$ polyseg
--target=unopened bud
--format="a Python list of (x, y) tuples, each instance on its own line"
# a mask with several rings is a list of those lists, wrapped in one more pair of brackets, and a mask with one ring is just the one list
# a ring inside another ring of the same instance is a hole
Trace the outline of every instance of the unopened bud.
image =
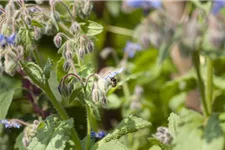
[(82, 47), (78, 50), (79, 57), (82, 59), (84, 57), (85, 51)]
[(6, 5), (5, 10), (7, 18), (12, 18), (15, 10), (15, 7), (13, 1), (14, 0), (10, 0), (8, 4)]
[(44, 0), (35, 0), (36, 3), (40, 5), (41, 4), (42, 4)]
[(99, 79), (97, 82), (98, 88), (103, 92), (105, 92), (107, 90), (108, 84), (106, 80), (104, 79)]
[(99, 102), (99, 99), (100, 95), (99, 97), (99, 91), (97, 89), (93, 89), (92, 94), (92, 100), (95, 102)]
[(92, 41), (88, 41), (87, 46), (86, 44), (86, 48), (88, 53), (92, 53), (94, 49), (94, 43)]
[(74, 34), (75, 34), (80, 31), (80, 24), (76, 22), (75, 22), (71, 25), (70, 30), (70, 32)]
[(68, 72), (71, 66), (70, 62), (68, 61), (66, 61), (63, 66), (64, 71), (67, 72)]
[(54, 38), (54, 40), (53, 40), (56, 47), (59, 48), (61, 47), (62, 43), (62, 38), (60, 33), (58, 33)]
[(72, 52), (68, 50), (65, 50), (63, 53), (63, 54), (66, 60), (67, 59), (72, 59)]
[(27, 25), (31, 25), (31, 18), (26, 16), (25, 19), (25, 21)]
[(85, 17), (89, 17), (90, 14), (93, 6), (91, 2), (90, 4), (90, 1), (86, 1), (86, 3), (85, 3), (83, 8), (82, 11)]
[(10, 75), (13, 76), (14, 75), (16, 71), (17, 65), (15, 61), (11, 60), (12, 61), (7, 61), (6, 63), (6, 60), (4, 64), (5, 68), (5, 72)]
[(34, 38), (35, 40), (39, 40), (42, 36), (42, 33), (40, 28), (35, 27), (34, 30)]
[(23, 56), (24, 52), (24, 50), (23, 46), (19, 45), (16, 49), (16, 51), (19, 56)]

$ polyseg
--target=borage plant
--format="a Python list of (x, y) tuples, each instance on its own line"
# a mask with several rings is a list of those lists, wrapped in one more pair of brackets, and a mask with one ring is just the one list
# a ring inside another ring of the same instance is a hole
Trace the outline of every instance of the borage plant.
[[(98, 129), (92, 124), (101, 118), (98, 110), (99, 106), (104, 108), (107, 104), (107, 93), (110, 88), (117, 86), (115, 76), (126, 70), (123, 68), (110, 69), (104, 72), (96, 73), (90, 63), (85, 63), (84, 58), (87, 54), (91, 54), (94, 50), (94, 45), (95, 35), (101, 33), (103, 29), (101, 25), (88, 19), (92, 9), (92, 4), (88, 1), (84, 1), (64, 2), (60, 0), (49, 0), (49, 9), (42, 7), (42, 1), (36, 0), (37, 4), (31, 3), (26, 3), (22, 0), (14, 1), (10, 0), (4, 8), (0, 8), (1, 13), (0, 56), (1, 60), (0, 65), (1, 79), (1, 87), (7, 87), (1, 90), (0, 94), (1, 100), (6, 106), (1, 106), (0, 123), (5, 125), (5, 128), (21, 128), (25, 126), (22, 133), (18, 136), (15, 147), (21, 150), (25, 149), (50, 150), (56, 149), (60, 150), (67, 149), (75, 149), (79, 150), (84, 149), (106, 149), (106, 147), (113, 147), (113, 149), (126, 149), (124, 145), (117, 139), (127, 134), (149, 126), (150, 123), (133, 115), (124, 119), (112, 132), (107, 134), (102, 131), (92, 131)], [(48, 116), (44, 121), (38, 118), (32, 122), (27, 122), (17, 119), (5, 119), (8, 110), (14, 96), (23, 94), (24, 92), (31, 102), (35, 112), (44, 118)], [(85, 139), (80, 139), (75, 129), (76, 123), (66, 112), (62, 103), (71, 103), (75, 102), (86, 109), (87, 125), (87, 133)], [(39, 50), (37, 42), (42, 38), (42, 35), (55, 35), (53, 42), (61, 55), (56, 68), (54, 62), (50, 59), (44, 59)], [(48, 98), (58, 115), (48, 115), (51, 111), (40, 108), (37, 103), (43, 96)], [(23, 80), (23, 85), (15, 83), (11, 88), (7, 83), (8, 78), (5, 74), (12, 76), (16, 75)], [(55, 80), (53, 72), (57, 72), (58, 81)], [(56, 89), (55, 83), (57, 83), (58, 91)]]

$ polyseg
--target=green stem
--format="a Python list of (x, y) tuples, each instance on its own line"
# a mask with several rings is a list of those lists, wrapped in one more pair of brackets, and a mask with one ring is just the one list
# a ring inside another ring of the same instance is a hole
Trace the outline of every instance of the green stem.
[[(58, 101), (50, 88), (49, 83), (47, 82), (43, 89), (49, 98), (55, 108), (63, 120), (68, 120), (69, 118), (69, 116), (67, 115), (65, 110)], [(79, 150), (83, 149), (81, 148), (81, 144), (78, 136), (74, 128), (71, 129), (71, 134), (72, 140), (73, 140), (75, 144), (77, 149)]]
[(209, 116), (209, 112), (207, 107), (207, 103), (205, 97), (205, 90), (204, 83), (201, 76), (200, 67), (199, 52), (195, 51), (192, 56), (194, 65), (197, 75), (198, 81), (200, 92), (201, 98), (203, 105), (203, 112), (205, 116)]
[(86, 150), (89, 150), (90, 146), (90, 142), (91, 128), (91, 112), (89, 107), (86, 103), (87, 118), (87, 135), (86, 146)]
[(212, 111), (211, 105), (212, 105), (213, 88), (212, 90), (213, 86), (213, 64), (212, 60), (208, 57), (206, 58), (207, 60), (207, 66), (206, 79), (205, 83), (206, 87), (205, 94), (206, 98), (207, 108), (209, 112), (210, 115)]

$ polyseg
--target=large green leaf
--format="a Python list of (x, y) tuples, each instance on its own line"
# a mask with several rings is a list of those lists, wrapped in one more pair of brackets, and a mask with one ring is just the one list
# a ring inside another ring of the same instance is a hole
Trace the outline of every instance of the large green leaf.
[(33, 62), (29, 62), (26, 64), (22, 64), (22, 66), (24, 70), (28, 75), (34, 83), (38, 84), (38, 86), (43, 85), (41, 84), (45, 84), (45, 76), (43, 71), (40, 66), (36, 64)]
[(16, 139), (16, 144), (15, 142), (14, 148), (18, 150), (26, 150), (26, 149), (23, 144), (22, 141), (24, 134), (25, 133), (21, 132)]
[(220, 124), (220, 122), (217, 114), (212, 114), (208, 120), (208, 121), (204, 129), (204, 134), (203, 149), (206, 150), (223, 150), (224, 146), (224, 136), (223, 131), (219, 124)]
[(176, 138), (178, 125), (180, 122), (180, 117), (174, 113), (171, 113), (168, 119), (169, 123), (168, 122), (168, 127), (169, 131), (173, 138)]
[(73, 121), (72, 119), (64, 121), (62, 121), (57, 117), (54, 115), (52, 115), (45, 120), (45, 122), (42, 122), (39, 126), (36, 134), (32, 139), (32, 140), (28, 147), (28, 150), (64, 150), (67, 141), (69, 141), (71, 132), (70, 131), (71, 128), (73, 128)]
[(136, 131), (150, 126), (151, 124), (151, 123), (147, 121), (142, 119), (143, 118), (139, 118), (133, 115), (132, 115), (128, 117), (123, 120), (122, 121), (116, 128), (113, 132), (108, 134), (105, 138), (102, 139), (101, 143), (108, 142), (112, 140), (118, 139), (125, 135), (129, 133), (136, 132)]
[(128, 148), (123, 145), (119, 140), (113, 140), (109, 142), (103, 144), (97, 148), (93, 148), (90, 150), (128, 150)]

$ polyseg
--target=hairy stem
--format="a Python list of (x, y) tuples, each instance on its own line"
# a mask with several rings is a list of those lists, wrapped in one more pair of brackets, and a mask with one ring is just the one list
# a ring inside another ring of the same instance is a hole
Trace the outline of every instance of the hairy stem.
[(86, 146), (86, 150), (89, 150), (90, 146), (90, 142), (91, 128), (91, 118), (92, 120), (91, 116), (91, 112), (89, 107), (86, 103), (87, 118), (87, 135)]
[(198, 80), (199, 87), (200, 91), (201, 98), (203, 106), (203, 112), (205, 116), (209, 116), (209, 113), (206, 100), (205, 95), (205, 89), (203, 80), (201, 74), (200, 67), (199, 52), (195, 51), (194, 53), (193, 51), (192, 60), (193, 58), (194, 68), (195, 68)]
[(207, 108), (209, 112), (210, 115), (212, 111), (212, 106), (211, 108), (212, 103), (213, 89), (213, 64), (212, 60), (208, 57), (206, 58), (207, 60), (207, 67), (205, 86), (206, 85), (205, 93), (206, 91), (205, 96), (206, 98)]

